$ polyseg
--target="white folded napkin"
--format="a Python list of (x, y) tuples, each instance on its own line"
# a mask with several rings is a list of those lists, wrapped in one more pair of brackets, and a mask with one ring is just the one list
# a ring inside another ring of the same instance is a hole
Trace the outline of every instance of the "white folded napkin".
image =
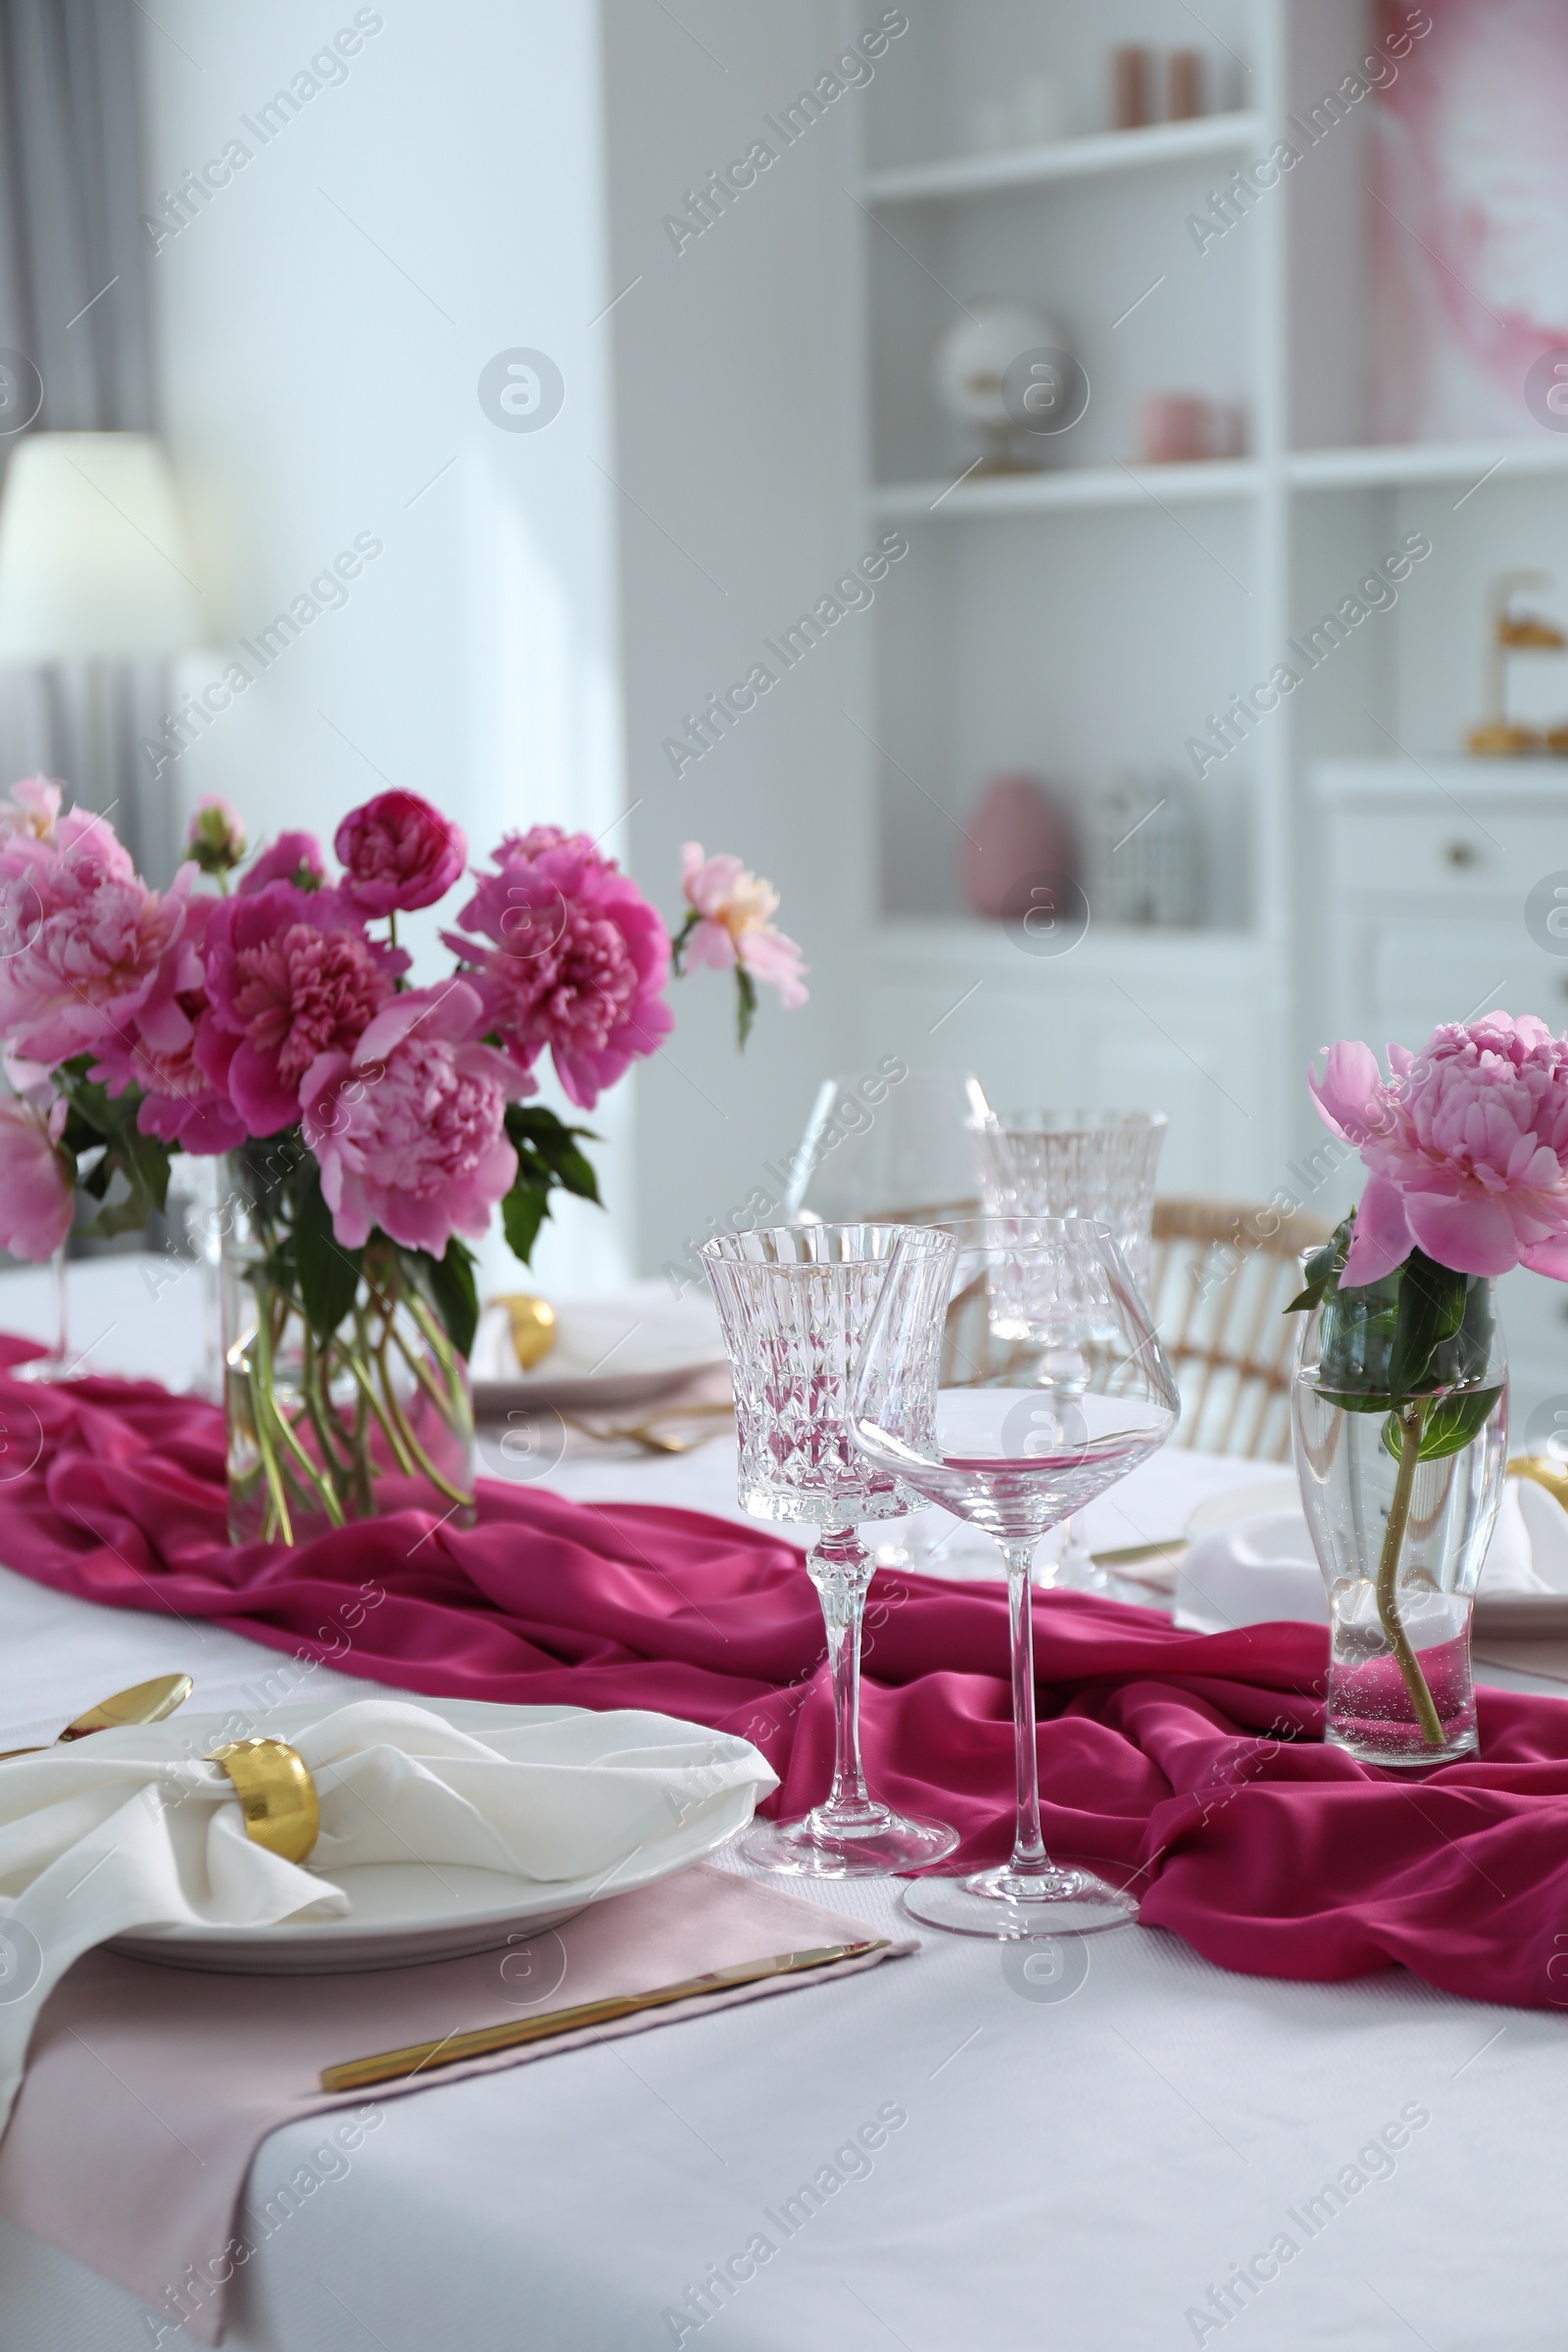
[(192, 1750), (192, 1729), (176, 1716), (165, 1724), (109, 1732), (0, 1764), (0, 2132), (20, 2082), (33, 2021), (60, 1976), (87, 1949), (134, 1929), (165, 1925), (266, 1926), (303, 1915), (341, 1916), (350, 1906), (330, 1873), (355, 1865), (393, 1862), (468, 1865), (550, 1885), (605, 1879), (662, 1834), (733, 1807), (734, 1791), (751, 1789), (754, 1805), (778, 1783), (750, 1741), (688, 1725), (672, 1742), (669, 1718), (637, 1711), (553, 1713), (473, 1739), (420, 1705), (371, 1698), (343, 1706), (285, 1736), (312, 1771), (320, 1804), (320, 1834), (308, 1868), (286, 1863), (250, 1839), (227, 1773)]
[[(1177, 1571), (1175, 1622), (1186, 1629), (1210, 1632), (1258, 1623), (1293, 1620), (1328, 1624), (1327, 1592), (1302, 1511), (1298, 1507), (1236, 1519), (1199, 1538), (1184, 1556)], [(1568, 1516), (1549, 1494), (1531, 1481), (1508, 1479), (1479, 1583), (1483, 1592), (1568, 1593)]]

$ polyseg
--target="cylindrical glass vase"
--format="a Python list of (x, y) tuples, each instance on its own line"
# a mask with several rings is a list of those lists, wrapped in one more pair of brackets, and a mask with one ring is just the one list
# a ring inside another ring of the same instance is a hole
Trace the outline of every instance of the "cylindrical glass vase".
[(227, 1155), (221, 1212), (221, 1299), (230, 1541), (237, 1544), (269, 1540), (292, 1544), (351, 1521), (415, 1507), (461, 1526), (473, 1518), (473, 1425), (467, 1367), (390, 1246), (370, 1242), (341, 1318), (329, 1332), (313, 1329), (302, 1304), (295, 1268), (296, 1236), (286, 1214), (287, 1185), (279, 1183), (263, 1146)]
[(1489, 1281), (1473, 1279), (1466, 1293), (1463, 1327), (1434, 1357), (1431, 1384), (1420, 1396), (1380, 1392), (1379, 1370), (1389, 1359), (1397, 1276), (1359, 1291), (1333, 1290), (1304, 1317), (1293, 1382), (1293, 1438), (1304, 1511), (1328, 1592), (1331, 1638), (1325, 1738), (1367, 1763), (1427, 1768), (1476, 1751), (1478, 1738), (1470, 1654), (1473, 1600), (1500, 1498), (1506, 1450), (1507, 1366)]

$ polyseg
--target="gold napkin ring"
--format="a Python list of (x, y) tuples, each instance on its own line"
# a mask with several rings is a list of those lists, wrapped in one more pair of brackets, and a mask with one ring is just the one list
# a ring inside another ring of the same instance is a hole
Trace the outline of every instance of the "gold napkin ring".
[(310, 1770), (295, 1749), (277, 1739), (254, 1738), (225, 1743), (210, 1753), (206, 1760), (221, 1764), (239, 1797), (247, 1838), (280, 1858), (296, 1864), (303, 1863), (315, 1847), (319, 1830), (318, 1796)]

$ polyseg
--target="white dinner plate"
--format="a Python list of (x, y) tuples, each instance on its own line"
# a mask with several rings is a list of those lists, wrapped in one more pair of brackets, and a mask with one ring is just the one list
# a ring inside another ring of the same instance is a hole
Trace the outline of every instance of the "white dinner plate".
[(557, 1341), (549, 1354), (527, 1374), (516, 1368), (506, 1309), (492, 1305), (482, 1314), (470, 1360), (475, 1413), (481, 1419), (504, 1419), (510, 1411), (531, 1408), (587, 1411), (648, 1403), (695, 1380), (699, 1374), (721, 1368), (726, 1360), (714, 1309), (706, 1296), (675, 1299), (664, 1285), (648, 1283), (622, 1293), (556, 1301)]
[[(751, 1819), (755, 1799), (750, 1787), (728, 1791), (696, 1820), (672, 1823), (612, 1874), (548, 1884), (482, 1869), (408, 1863), (352, 1866), (329, 1874), (348, 1898), (348, 1913), (332, 1918), (293, 1919), (259, 1928), (182, 1925), (142, 1929), (114, 1939), (109, 1948), (136, 1959), (211, 1972), (275, 1975), (334, 1973), (389, 1968), (466, 1956), (542, 1933), (593, 1904), (674, 1874), (710, 1854)], [(395, 1692), (473, 1737), (590, 1712), (566, 1707), (531, 1707)], [(173, 1717), (164, 1729), (191, 1735), (178, 1752), (200, 1754), (206, 1745), (233, 1733), (233, 1716)], [(286, 1739), (323, 1716), (320, 1701), (278, 1708), (256, 1720), (254, 1731)], [(689, 1748), (692, 1727), (668, 1720), (669, 1743)], [(639, 1727), (639, 1744), (656, 1744), (655, 1719), (647, 1716)]]

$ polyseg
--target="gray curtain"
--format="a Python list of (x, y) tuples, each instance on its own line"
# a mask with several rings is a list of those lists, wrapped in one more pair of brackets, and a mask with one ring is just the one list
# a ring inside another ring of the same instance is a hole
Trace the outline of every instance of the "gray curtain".
[[(0, 0), (0, 350), (20, 353), (42, 377), (42, 403), (32, 426), (53, 430), (148, 429), (153, 425), (146, 243), (138, 222), (143, 204), (132, 0)], [(168, 788), (155, 784), (134, 750), (140, 734), (157, 734), (165, 688), (162, 665), (118, 663), (0, 670), (0, 787), (36, 768), (63, 777), (79, 800), (107, 810), (151, 880), (166, 880), (173, 860)], [(15, 443), (0, 439), (1, 458)]]

